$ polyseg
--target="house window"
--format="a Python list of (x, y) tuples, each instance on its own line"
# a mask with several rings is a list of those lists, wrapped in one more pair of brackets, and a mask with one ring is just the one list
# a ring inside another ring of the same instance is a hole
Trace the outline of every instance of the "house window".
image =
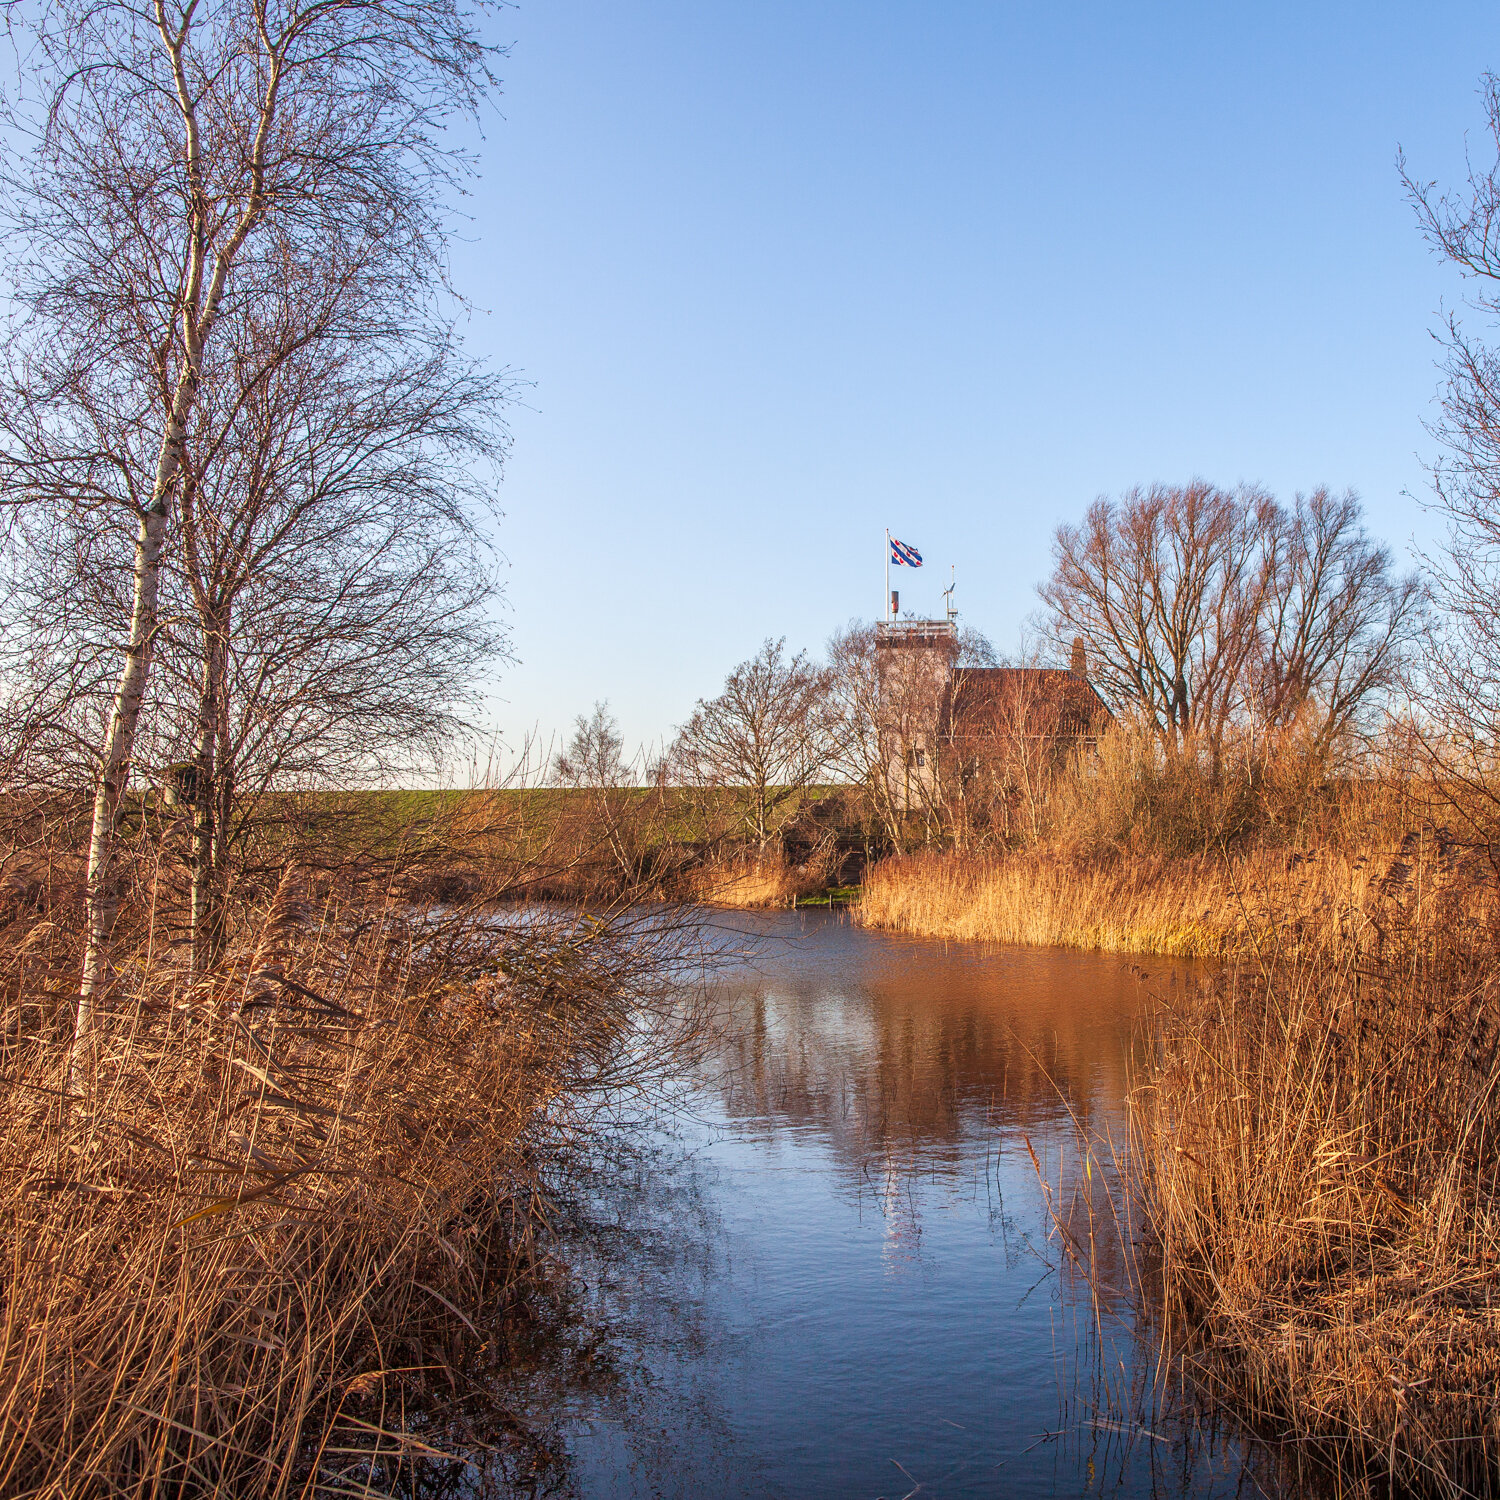
[(915, 764), (918, 769), (922, 768), (925, 764), (925, 754), (923, 750), (919, 749), (915, 751)]

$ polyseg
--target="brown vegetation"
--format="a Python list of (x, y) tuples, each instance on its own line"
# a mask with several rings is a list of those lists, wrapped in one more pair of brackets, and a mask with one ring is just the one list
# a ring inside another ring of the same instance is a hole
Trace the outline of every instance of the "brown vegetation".
[(1500, 1084), (1500, 994), (1493, 963), (1500, 907), (1490, 862), (1439, 838), (1414, 841), (1359, 895), (1338, 904), (1314, 931), (1282, 925), (1256, 962), (1235, 966), (1162, 1013), (1156, 1064), (1137, 1094), (1129, 1167), (1142, 1195), (1152, 1255), (1146, 1293), (1162, 1309), (1170, 1342), (1207, 1389), (1287, 1447), (1293, 1471), (1336, 1473), (1341, 1493), (1491, 1494), (1500, 1450), (1493, 1394), (1500, 1371), (1500, 1208), (1495, 1101)]
[(1500, 990), (1494, 973), (1500, 904), (1489, 803), (1429, 761), (1408, 758), (1394, 734), (1358, 775), (1334, 779), (1287, 741), (1253, 759), (1170, 758), (1118, 725), (1092, 754), (1055, 767), (1039, 807), (1042, 839), (1003, 851), (909, 854), (878, 863), (866, 877), (863, 922), (936, 937), (1074, 945), (1217, 958), (1198, 987), (1162, 1007), (1150, 1036), (1128, 1144), (1101, 1142), (1130, 1186), (1134, 1237), (1119, 1245), (1135, 1267), (1145, 1312), (1195, 1386), (1271, 1441), (1288, 1491), (1299, 1492), (1318, 1473), (1340, 1494), (1491, 1494), (1500, 1453), (1492, 1392), (1500, 1371), (1500, 1140), (1494, 1131), (1500, 1086)]
[(1229, 870), (1211, 858), (1180, 860), (1129, 858), (1108, 862), (1068, 859), (1050, 851), (1024, 851), (1009, 855), (967, 858), (928, 852), (895, 857), (875, 865), (864, 883), (858, 915), (864, 924), (914, 935), (954, 940), (1036, 944), (1192, 956), (1218, 956), (1235, 947), (1245, 931), (1245, 914)]
[[(421, 911), (345, 881), (312, 883), (292, 870), (241, 915), (223, 963), (200, 981), (149, 914), (154, 872), (139, 864), (123, 976), (101, 1018), (82, 1097), (69, 1097), (71, 1007), (83, 934), (76, 907), (45, 912), (15, 894), (0, 933), (0, 1186), (4, 1316), (0, 1336), (0, 1488), (9, 1495), (385, 1493), (418, 1483), (416, 1471), (481, 1461), (491, 1476), (551, 1461), (495, 1387), (550, 1298), (537, 1155), (567, 1132), (587, 1100), (648, 1070), (687, 1037), (692, 1017), (657, 1005), (674, 940), (670, 927), (572, 918), (501, 923), (473, 908)], [(626, 1027), (654, 1017), (653, 1045), (622, 1047)]]
[(1350, 911), (1360, 909), (1382, 889), (1393, 860), (1419, 834), (1407, 834), (1389, 854), (1265, 847), (1230, 856), (1092, 855), (1043, 847), (1003, 855), (967, 857), (932, 852), (893, 857), (873, 866), (864, 884), (859, 913), (864, 924), (914, 935), (964, 941), (1025, 943), (1204, 958), (1253, 957), (1288, 931), (1301, 939), (1337, 936)]
[(792, 907), (800, 900), (823, 893), (836, 884), (825, 865), (792, 865), (778, 853), (759, 859), (750, 857), (705, 863), (688, 871), (680, 889), (688, 899), (708, 905), (750, 909)]
[(840, 794), (813, 787), (784, 805), (777, 832), (764, 849), (745, 829), (746, 810), (754, 805), (731, 788), (598, 786), (575, 785), (430, 794), (361, 794), (319, 800), (334, 858), (400, 858), (402, 890), (432, 901), (482, 897), (499, 905), (535, 900), (611, 904), (634, 898), (774, 907), (858, 879), (865, 861), (866, 840), (858, 806)]
[(1192, 753), (1168, 756), (1149, 731), (1118, 721), (1093, 746), (1009, 756), (982, 784), (990, 797), (983, 832), (958, 851), (927, 851), (885, 859), (870, 870), (865, 883), (860, 919), (871, 925), (927, 936), (969, 940), (1036, 943), (1204, 957), (1253, 951), (1278, 924), (1324, 929), (1349, 903), (1359, 904), (1401, 845), (1441, 814), (1432, 788), (1419, 783), (1394, 736), (1383, 754), (1366, 757), (1359, 775), (1336, 779), (1294, 739), (1255, 753), (1242, 741), (1232, 760), (1222, 748), (1218, 767)]

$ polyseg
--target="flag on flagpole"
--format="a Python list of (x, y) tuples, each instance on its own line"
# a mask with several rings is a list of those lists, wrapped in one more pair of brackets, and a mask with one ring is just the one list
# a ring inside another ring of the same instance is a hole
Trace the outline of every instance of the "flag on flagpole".
[(922, 555), (915, 547), (891, 537), (890, 542), (891, 555), (890, 559), (893, 563), (914, 567), (919, 567), (923, 565)]

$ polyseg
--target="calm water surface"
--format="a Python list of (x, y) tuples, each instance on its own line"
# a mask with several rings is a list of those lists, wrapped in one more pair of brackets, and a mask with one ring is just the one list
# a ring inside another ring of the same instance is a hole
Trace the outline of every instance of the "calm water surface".
[(1249, 1491), (1232, 1451), (1141, 1396), (1154, 1351), (1128, 1297), (1114, 1237), (1098, 1234), (1092, 1258), (1095, 1296), (1053, 1227), (1032, 1152), (1087, 1261), (1089, 1208), (1107, 1217), (1113, 1187), (1102, 1170), (1080, 1167), (1074, 1119), (1094, 1134), (1120, 1130), (1134, 1025), (1150, 997), (1186, 980), (1179, 966), (1091, 954), (907, 940), (866, 932), (831, 914), (783, 914), (726, 921), (725, 942), (746, 950), (714, 982), (719, 1041), (700, 1081), (646, 1149), (625, 1154), (600, 1188), (577, 1266), (609, 1336), (619, 1380), (570, 1409), (564, 1433), (582, 1496), (960, 1497), (1093, 1494), (1206, 1496)]

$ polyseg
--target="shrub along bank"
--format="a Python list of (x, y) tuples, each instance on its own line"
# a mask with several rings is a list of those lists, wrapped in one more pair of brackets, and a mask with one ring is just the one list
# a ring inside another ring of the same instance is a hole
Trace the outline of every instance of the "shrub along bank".
[[(665, 1003), (676, 942), (669, 926), (563, 917), (499, 923), (487, 906), (424, 911), (348, 883), (314, 882), (292, 869), (255, 901), (247, 891), (224, 963), (195, 981), (146, 901), (133, 906), (118, 938), (119, 978), (82, 1058), (70, 1038), (81, 935), (63, 908), (12, 898), (0, 927), (0, 1289), (0, 1492), (10, 1495), (124, 1496), (412, 1493), (477, 1461), (496, 1482), (510, 1469), (538, 1477), (554, 1459), (507, 1403), (499, 1383), (560, 1295), (548, 1266), (538, 1161), (585, 1125), (590, 1102), (620, 1083), (639, 1083), (691, 1041), (691, 1017)], [(150, 896), (150, 870), (137, 869), (137, 886)]]

